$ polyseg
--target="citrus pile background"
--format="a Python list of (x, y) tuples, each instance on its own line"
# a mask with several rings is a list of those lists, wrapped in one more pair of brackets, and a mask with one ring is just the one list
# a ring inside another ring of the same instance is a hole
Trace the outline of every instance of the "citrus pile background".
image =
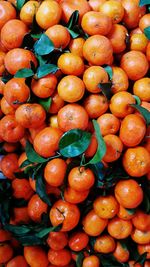
[(0, 267), (53, 267), (57, 266), (72, 267), (132, 267), (150, 267), (150, 103), (150, 77), (149, 73), (150, 59), (150, 0), (50, 0), (40, 1), (10, 0), (0, 2), (0, 152)]

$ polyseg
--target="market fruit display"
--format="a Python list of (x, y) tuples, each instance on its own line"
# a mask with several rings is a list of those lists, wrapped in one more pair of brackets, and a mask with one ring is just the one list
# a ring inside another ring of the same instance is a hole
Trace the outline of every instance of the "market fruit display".
[(23, 0), (0, 0), (0, 7), (0, 267), (143, 267), (150, 267), (150, 69), (150, 0), (144, 0)]

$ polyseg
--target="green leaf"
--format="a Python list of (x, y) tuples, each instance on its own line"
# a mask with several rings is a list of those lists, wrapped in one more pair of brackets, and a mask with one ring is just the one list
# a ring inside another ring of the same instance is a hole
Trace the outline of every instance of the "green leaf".
[(102, 136), (100, 130), (99, 126), (96, 120), (91, 121), (93, 122), (94, 127), (96, 136), (98, 143), (98, 147), (96, 153), (91, 160), (87, 163), (84, 165), (95, 164), (101, 161), (104, 156), (106, 152), (106, 145)]
[(69, 32), (72, 38), (74, 39), (80, 36), (80, 33), (78, 33), (70, 29), (68, 29)]
[(135, 95), (133, 95), (134, 99), (136, 100), (136, 104), (139, 105), (141, 104), (141, 101), (139, 97)]
[(79, 20), (79, 11), (77, 10), (73, 12), (67, 24), (67, 28), (70, 29), (73, 27), (75, 26), (73, 25), (77, 25)]
[(22, 10), (21, 9), (23, 6), (27, 1), (28, 0), (17, 0), (17, 4), (16, 5), (18, 10)]
[(72, 129), (72, 130), (65, 132), (61, 138), (59, 142), (59, 149), (61, 154), (65, 157), (75, 157), (81, 155), (88, 147), (90, 143), (91, 139), (91, 133), (78, 129)]
[(22, 225), (18, 226), (9, 224), (5, 224), (4, 226), (5, 230), (9, 231), (15, 235), (19, 236), (22, 235), (29, 233), (31, 231), (30, 228), (25, 225)]
[(78, 267), (82, 267), (82, 263), (84, 258), (84, 253), (83, 252), (79, 252), (76, 259), (76, 266)]
[(140, 0), (139, 5), (140, 6), (142, 6), (150, 4), (150, 0)]
[(50, 227), (43, 229), (37, 233), (36, 232), (36, 236), (39, 238), (42, 238), (49, 234), (51, 232), (57, 232), (61, 230), (62, 226), (62, 224), (61, 224), (57, 226)]
[(130, 106), (131, 106), (138, 110), (144, 118), (146, 122), (147, 125), (150, 125), (150, 112), (148, 110), (141, 106), (136, 104), (130, 104)]
[(51, 203), (49, 197), (46, 192), (46, 186), (43, 180), (43, 178), (42, 174), (43, 170), (41, 170), (37, 173), (39, 174), (36, 174), (36, 192), (42, 200), (50, 206), (51, 206)]
[(102, 92), (108, 100), (110, 100), (112, 96), (112, 91), (111, 90), (112, 86), (112, 82), (109, 82), (105, 83), (99, 83), (98, 87), (100, 88)]
[(4, 73), (1, 79), (3, 83), (5, 83), (6, 84), (9, 80), (13, 78), (13, 77), (14, 76), (9, 73)]
[(105, 71), (106, 71), (109, 76), (109, 79), (112, 80), (113, 74), (112, 67), (108, 65), (104, 65), (103, 67)]
[(150, 40), (150, 26), (149, 26), (145, 28), (144, 31), (145, 36)]
[(42, 32), (38, 33), (32, 33), (31, 36), (32, 38), (39, 39), (41, 37), (42, 33)]
[(17, 72), (14, 76), (14, 77), (19, 78), (23, 78), (32, 77), (34, 75), (34, 71), (33, 73), (32, 69), (28, 68), (25, 68), (21, 69), (18, 71)]
[(36, 55), (37, 60), (38, 58), (39, 66), (45, 65), (47, 63), (48, 59), (43, 56), (41, 56), (37, 54)]
[(131, 209), (126, 208), (126, 209), (128, 213), (128, 214), (132, 215), (135, 214), (136, 210), (135, 208)]
[(139, 256), (136, 261), (136, 263), (138, 263), (142, 265), (143, 266), (146, 260), (147, 256), (147, 252), (144, 253), (140, 255)]
[(22, 168), (30, 165), (34, 163), (30, 162), (28, 159), (23, 162), (22, 163), (19, 167)]
[(43, 163), (47, 161), (49, 159), (46, 159), (37, 154), (33, 148), (30, 142), (28, 141), (27, 140), (25, 150), (27, 157), (28, 160), (33, 163)]
[(34, 235), (30, 234), (32, 235), (18, 236), (16, 236), (16, 238), (22, 245), (23, 246), (27, 246), (40, 245), (44, 244), (44, 241), (43, 240), (39, 238)]
[(50, 96), (49, 98), (41, 99), (41, 97), (38, 101), (38, 103), (42, 106), (43, 106), (44, 109), (48, 112), (50, 108), (52, 102), (52, 98)]
[(39, 55), (46, 55), (52, 52), (55, 48), (53, 42), (51, 41), (47, 35), (43, 34), (42, 34), (39, 40), (38, 39), (34, 45), (34, 49), (35, 53), (37, 53)]
[(43, 65), (39, 67), (38, 66), (37, 73), (37, 77), (40, 78), (41, 78), (51, 73), (52, 74), (56, 73), (59, 69), (56, 65), (52, 64), (45, 64)]

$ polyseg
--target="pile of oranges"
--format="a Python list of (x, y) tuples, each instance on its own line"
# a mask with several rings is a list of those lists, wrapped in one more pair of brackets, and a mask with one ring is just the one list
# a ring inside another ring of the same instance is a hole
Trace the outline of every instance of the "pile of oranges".
[(150, 267), (150, 77), (149, 67), (150, 63), (150, 0), (29, 0), (10, 0), (6, 1), (0, 0), (0, 7), (0, 169), (0, 267), (118, 267)]

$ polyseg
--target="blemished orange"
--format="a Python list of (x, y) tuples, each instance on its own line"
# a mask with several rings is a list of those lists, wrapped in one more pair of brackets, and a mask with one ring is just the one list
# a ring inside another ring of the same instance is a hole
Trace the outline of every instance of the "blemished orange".
[(99, 258), (95, 255), (91, 255), (86, 257), (83, 259), (83, 262), (82, 267), (100, 267), (100, 262)]
[(0, 120), (0, 136), (7, 142), (15, 142), (20, 141), (21, 137), (22, 139), (25, 133), (24, 127), (23, 127), (16, 121), (15, 116), (16, 115), (9, 115), (9, 114), (5, 116)]
[(74, 251), (80, 251), (87, 247), (89, 240), (89, 238), (87, 234), (83, 232), (80, 231), (79, 233), (79, 231), (74, 233), (69, 237), (68, 244), (69, 248)]
[(145, 35), (144, 33), (134, 33), (136, 34), (132, 34), (130, 38), (130, 50), (140, 51), (144, 53), (146, 52), (146, 49), (148, 44), (148, 40)]
[(102, 136), (104, 136), (110, 134), (115, 134), (119, 131), (120, 125), (120, 120), (114, 115), (110, 113), (106, 113), (102, 114), (99, 118), (98, 116), (97, 122), (100, 128), (100, 129)]
[(2, 243), (0, 246), (0, 264), (4, 264), (8, 262), (13, 256), (13, 249), (10, 245), (6, 243)]
[(19, 255), (15, 257), (9, 261), (6, 265), (6, 267), (18, 267), (19, 266), (24, 267), (28, 267), (28, 265), (25, 259), (22, 255)]
[(114, 238), (107, 234), (103, 235), (100, 235), (100, 236), (96, 238), (96, 240), (94, 244), (94, 249), (96, 252), (105, 254), (113, 252), (116, 246), (116, 244)]
[(15, 172), (18, 172), (19, 168), (18, 163), (18, 155), (15, 153), (10, 153), (6, 155), (5, 154), (1, 161), (1, 169), (4, 175), (9, 179), (15, 179)]
[(91, 169), (90, 168), (86, 168), (78, 166), (79, 167), (76, 167), (72, 168), (70, 172), (69, 171), (68, 180), (69, 186), (75, 190), (80, 192), (81, 191), (85, 191), (91, 188), (94, 184), (95, 180), (95, 176)]
[(128, 77), (124, 70), (122, 68), (115, 66), (113, 66), (112, 69), (113, 73), (112, 80), (112, 87), (111, 89), (113, 94), (115, 94), (120, 91), (127, 91), (129, 86), (129, 82)]
[(139, 145), (143, 139), (146, 133), (146, 125), (143, 119), (139, 115), (133, 114), (129, 114), (122, 120), (120, 128), (119, 136), (121, 140), (126, 147), (133, 147)]
[(132, 222), (128, 220), (128, 221), (120, 219), (119, 217), (116, 217), (109, 220), (107, 228), (109, 234), (116, 239), (123, 239), (128, 237), (132, 233), (133, 225), (132, 227)]
[(63, 232), (50, 232), (46, 241), (50, 248), (54, 250), (60, 250), (64, 248), (68, 243), (68, 237), (67, 233)]
[(129, 259), (129, 255), (130, 255), (129, 251), (126, 246), (124, 246), (121, 242), (117, 241), (115, 251), (114, 249), (113, 255), (117, 261), (121, 262), (122, 263), (127, 262)]
[(57, 128), (47, 127), (46, 127), (40, 131), (35, 137), (33, 143), (34, 148), (36, 152), (40, 155), (44, 157), (48, 157), (53, 156), (58, 149), (58, 147), (59, 141), (62, 135), (63, 134), (61, 130)]
[(67, 187), (64, 192), (64, 197), (65, 201), (66, 201), (73, 204), (77, 204), (83, 202), (87, 197), (89, 193), (89, 190), (84, 191), (80, 191), (80, 192), (75, 190), (71, 187)]
[(108, 108), (109, 105), (108, 102), (107, 98), (102, 94), (91, 94), (87, 96), (84, 100), (83, 105), (88, 114), (90, 119), (96, 118), (100, 116), (106, 112)]
[(5, 67), (10, 74), (15, 75), (17, 71), (23, 68), (30, 68), (31, 66), (30, 62), (32, 61), (36, 68), (37, 64), (37, 61), (35, 56), (31, 51), (23, 49), (24, 48), (15, 48), (13, 49), (12, 49), (8, 52), (7, 53), (5, 57), (4, 62)]
[(83, 77), (83, 81), (85, 85), (87, 90), (92, 93), (99, 93), (101, 90), (100, 83), (107, 83), (108, 81), (108, 75), (104, 68), (103, 68), (99, 66), (92, 66), (90, 67), (84, 71)]
[[(84, 94), (85, 90), (85, 86), (82, 80), (78, 77), (74, 75), (68, 75), (64, 77), (63, 77), (59, 83), (58, 84), (57, 88), (59, 96), (65, 101), (69, 103), (73, 103), (78, 101), (81, 100)], [(70, 68), (68, 64), (67, 70), (69, 68)], [(78, 64), (76, 64), (76, 67), (78, 67)]]
[(118, 24), (113, 24), (112, 28), (107, 36), (109, 39), (113, 48), (113, 52), (116, 54), (123, 52), (126, 48), (126, 38), (128, 34), (128, 32), (124, 25)]
[(12, 194), (16, 199), (20, 199), (22, 198), (26, 200), (29, 200), (33, 194), (34, 192), (31, 187), (28, 180), (23, 178), (22, 179), (16, 178), (14, 179), (13, 179), (12, 183), (12, 187), (13, 191)]
[(46, 98), (51, 96), (54, 92), (57, 85), (57, 79), (55, 75), (53, 74), (49, 74), (44, 77), (39, 79), (38, 80), (33, 78), (32, 80), (31, 87), (32, 92), (37, 96), (41, 98)]
[(146, 231), (142, 231), (135, 228), (131, 234), (131, 237), (135, 243), (142, 245), (144, 245), (150, 242), (150, 230)]
[(141, 203), (143, 199), (143, 191), (141, 187), (136, 181), (132, 179), (127, 179), (129, 180), (121, 180), (116, 184), (115, 189), (115, 196), (117, 200), (120, 204), (121, 205), (125, 208), (132, 209), (138, 207)]
[(88, 11), (90, 12), (85, 13), (83, 17), (82, 18), (81, 24), (83, 31), (90, 35), (94, 35), (98, 34), (103, 35), (107, 35), (110, 31), (112, 27), (112, 21), (110, 17), (105, 14), (104, 14), (100, 12), (92, 11)]
[(52, 186), (57, 186), (55, 187), (62, 185), (62, 184), (64, 180), (67, 168), (67, 164), (64, 159), (57, 158), (49, 161), (46, 165), (44, 169), (44, 178), (48, 184)]
[(134, 218), (136, 211), (134, 210), (132, 210), (132, 212), (129, 210), (125, 208), (121, 205), (119, 206), (119, 210), (117, 214), (118, 217), (124, 220), (132, 220), (130, 219)]
[(68, 29), (62, 25), (58, 24), (54, 25), (53, 26), (48, 28), (45, 32), (45, 33), (50, 39), (53, 43), (55, 47), (56, 48), (61, 49), (65, 49), (63, 48), (67, 47), (70, 42), (70, 35)]
[(104, 161), (107, 162), (112, 162), (116, 160), (121, 156), (123, 149), (123, 144), (121, 140), (117, 135), (109, 134), (104, 136), (104, 141), (106, 145), (106, 152), (103, 158)]
[(12, 107), (16, 109), (18, 107), (22, 104), (26, 102), (27, 102), (28, 98), (29, 100), (30, 95), (30, 91), (29, 87), (25, 84), (25, 79), (23, 78), (11, 78), (6, 84), (4, 88), (4, 90), (3, 94), (5, 98), (5, 99)]
[(118, 212), (119, 208), (119, 204), (118, 203), (113, 195), (109, 195), (107, 196), (100, 196), (96, 198), (93, 204), (94, 211), (95, 211), (98, 216), (105, 219), (106, 217), (106, 219), (110, 219), (114, 217)]
[(60, 129), (64, 132), (68, 131), (72, 129), (78, 128), (82, 130), (85, 130), (88, 126), (89, 118), (88, 114), (85, 109), (80, 105), (76, 103), (70, 103), (61, 108), (58, 112), (58, 125)]
[(46, 113), (44, 109), (40, 104), (36, 103), (25, 103), (27, 104), (23, 104), (16, 109), (15, 116), (16, 120), (19, 124), (20, 125), (25, 128), (37, 128), (41, 126), (44, 122), (46, 118)]
[(90, 236), (98, 236), (103, 232), (106, 227), (108, 223), (108, 220), (107, 219), (103, 219), (98, 216), (95, 212), (93, 208), (91, 211), (87, 213), (85, 217), (84, 217), (82, 222), (83, 226), (83, 230)]
[(61, 267), (65, 266), (71, 262), (71, 252), (67, 249), (63, 248), (65, 249), (58, 250), (58, 251), (51, 249), (48, 251), (48, 259), (50, 263), (55, 265), (56, 266), (61, 266), (59, 267), (63, 266)]
[(131, 104), (135, 104), (136, 102), (132, 94), (128, 92), (124, 91), (120, 91), (122, 92), (118, 92), (113, 95), (110, 101), (109, 107), (111, 111), (112, 114), (119, 118), (123, 118), (129, 114), (133, 113), (134, 112), (134, 108), (129, 105)]
[(118, 23), (123, 19), (124, 13), (124, 8), (121, 2), (113, 0), (109, 0), (105, 2), (101, 5), (100, 4), (99, 11), (105, 14), (111, 18), (113, 23)]
[(61, 72), (67, 75), (72, 75), (79, 76), (83, 74), (84, 70), (84, 63), (81, 57), (77, 55), (75, 55), (72, 53), (68, 53), (70, 52), (66, 53), (65, 53), (60, 56), (57, 62), (58, 67), (60, 68)]
[(133, 93), (137, 96), (143, 101), (145, 101), (149, 102), (150, 100), (150, 79), (149, 77), (145, 77), (143, 78), (142, 78), (136, 81), (135, 82), (133, 86)]
[(111, 43), (108, 38), (102, 35), (93, 35), (86, 40), (83, 46), (83, 55), (84, 57), (90, 64), (98, 66), (100, 65), (109, 64), (110, 61), (112, 57), (113, 51), (113, 49)]
[(72, 230), (78, 224), (80, 217), (80, 211), (77, 205), (69, 203), (69, 202), (60, 199), (56, 201), (52, 207), (49, 214), (50, 220), (53, 226), (58, 226), (56, 225), (62, 224), (61, 232), (62, 231), (64, 232)]
[(135, 177), (140, 177), (147, 174), (150, 170), (150, 154), (147, 150), (147, 149), (141, 146), (139, 146), (132, 148), (128, 148), (125, 152), (123, 156), (123, 166), (125, 170), (130, 176)]
[(14, 6), (10, 3), (7, 1), (0, 1), (0, 15), (1, 13), (0, 18), (0, 30), (6, 22), (12, 19), (15, 19), (16, 17), (16, 10)]
[(145, 231), (145, 232), (149, 230), (150, 230), (150, 214), (148, 214), (141, 210), (137, 210), (133, 219), (132, 218), (132, 222), (135, 228), (139, 229), (137, 230)]
[(21, 21), (23, 21), (26, 25), (30, 26), (33, 22), (34, 17), (39, 7), (40, 3), (38, 1), (32, 0), (24, 4), (20, 11), (20, 17)]
[(45, 202), (43, 202), (37, 194), (34, 194), (30, 199), (28, 203), (28, 213), (30, 218), (35, 222), (40, 222), (41, 220), (42, 214), (47, 212), (48, 206)]
[(38, 246), (25, 246), (24, 249), (24, 255), (25, 259), (29, 265), (34, 267), (38, 267), (42, 266), (43, 267), (47, 267), (49, 262), (48, 259), (47, 254), (42, 247)]
[(16, 48), (21, 47), (23, 40), (24, 36), (28, 33), (28, 28), (26, 24), (22, 21), (18, 19), (12, 19), (14, 20), (10, 20), (7, 22), (5, 24), (2, 28), (1, 31), (1, 42), (7, 50), (10, 50)]
[(72, 54), (77, 55), (81, 57), (83, 57), (83, 45), (85, 41), (84, 38), (80, 37), (79, 37), (75, 39), (71, 39), (70, 43), (69, 44), (69, 49)]
[(140, 255), (146, 252), (147, 252), (147, 254), (146, 258), (149, 259), (150, 259), (150, 241), (149, 243), (142, 245), (138, 245), (137, 248)]
[[(62, 10), (60, 5), (55, 1), (43, 1), (38, 9), (36, 13), (36, 21), (39, 26), (43, 29), (47, 29), (52, 26), (58, 24), (61, 18), (62, 14)], [(44, 13), (44, 17), (43, 15)], [(50, 18), (52, 19), (49, 19)]]
[(139, 80), (137, 79), (143, 78), (146, 74), (149, 68), (148, 60), (147, 59), (144, 53), (143, 53), (139, 51), (132, 50), (124, 54), (121, 59), (121, 63), (120, 65), (123, 70), (127, 73), (129, 79), (133, 80), (134, 81)]

